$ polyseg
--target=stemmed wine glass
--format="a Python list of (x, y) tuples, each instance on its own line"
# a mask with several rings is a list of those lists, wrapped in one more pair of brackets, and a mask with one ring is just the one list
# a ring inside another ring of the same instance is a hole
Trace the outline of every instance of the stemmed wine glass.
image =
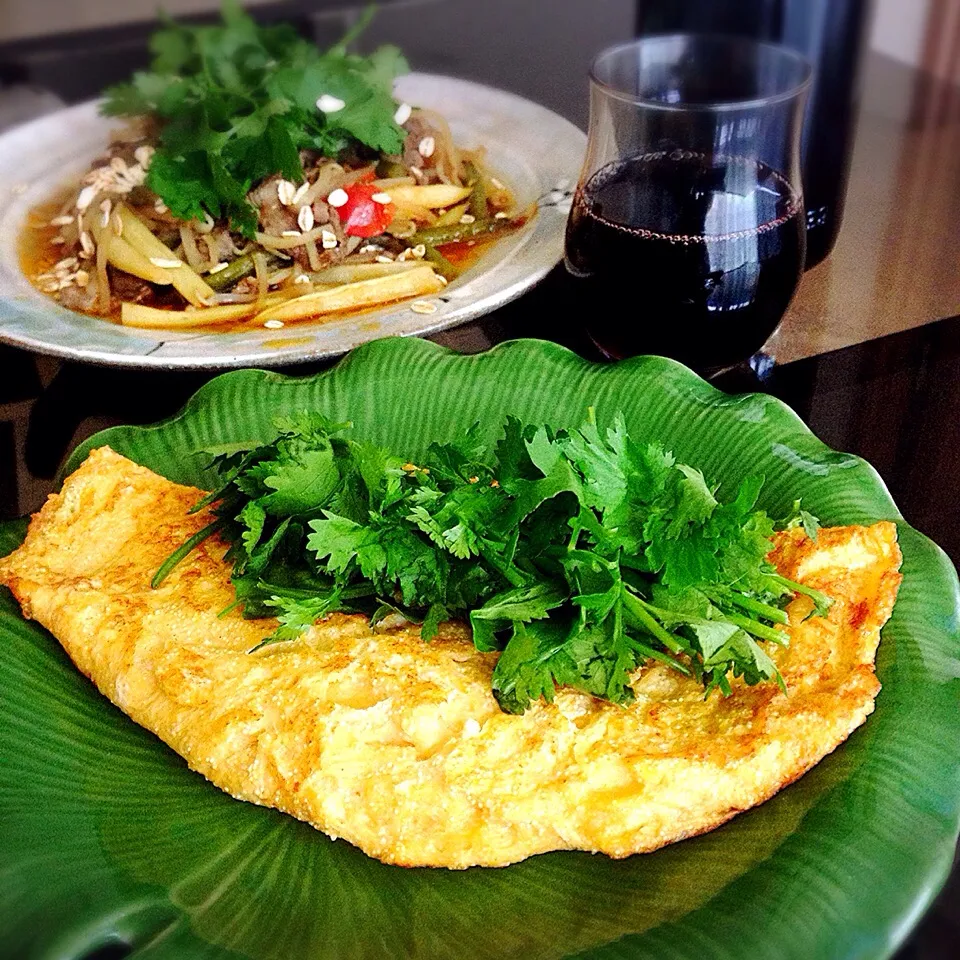
[(811, 68), (802, 56), (784, 47), (741, 38), (679, 35), (647, 38), (609, 49), (596, 58), (591, 73), (590, 127), (587, 153), (567, 227), (565, 263), (586, 329), (601, 351), (614, 358), (644, 353), (663, 354), (685, 362), (701, 372), (713, 372), (745, 359), (758, 350), (778, 325), (796, 289), (804, 265), (806, 233), (800, 174), (800, 135)]

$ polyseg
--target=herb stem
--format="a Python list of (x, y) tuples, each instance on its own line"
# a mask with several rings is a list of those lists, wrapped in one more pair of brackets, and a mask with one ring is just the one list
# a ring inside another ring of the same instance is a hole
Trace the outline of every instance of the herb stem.
[(656, 649), (633, 638), (630, 638), (630, 642), (634, 649), (640, 654), (645, 657), (654, 659), (667, 665), (685, 675), (689, 676), (692, 672), (688, 667), (665, 652)]
[(753, 636), (774, 642), (784, 646), (788, 645), (789, 639), (783, 631), (762, 624), (754, 620), (731, 611), (724, 611), (724, 618)]
[(685, 648), (675, 636), (667, 631), (648, 611), (648, 604), (628, 590), (624, 588), (622, 595), (625, 610), (636, 623), (661, 642), (669, 650), (674, 653), (683, 652)]
[(789, 619), (786, 613), (781, 609), (746, 596), (734, 590), (717, 587), (707, 592), (711, 599), (721, 602), (731, 603), (774, 622), (785, 625), (789, 624)]
[(179, 563), (204, 541), (217, 532), (223, 525), (223, 520), (217, 519), (203, 528), (187, 540), (168, 556), (157, 571), (151, 581), (151, 587), (155, 589), (159, 586)]
[(832, 606), (834, 600), (820, 591), (788, 579), (778, 574), (771, 574), (770, 577), (773, 581), (783, 586), (796, 593), (799, 593), (807, 596), (814, 600), (818, 607), (827, 610)]

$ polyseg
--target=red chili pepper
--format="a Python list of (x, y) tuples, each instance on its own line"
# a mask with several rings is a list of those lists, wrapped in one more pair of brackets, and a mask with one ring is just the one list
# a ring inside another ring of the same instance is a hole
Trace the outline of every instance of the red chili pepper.
[(394, 205), (390, 203), (381, 203), (372, 198), (384, 192), (372, 184), (358, 181), (346, 186), (347, 202), (337, 209), (347, 235), (368, 238), (382, 234), (392, 221), (394, 216)]

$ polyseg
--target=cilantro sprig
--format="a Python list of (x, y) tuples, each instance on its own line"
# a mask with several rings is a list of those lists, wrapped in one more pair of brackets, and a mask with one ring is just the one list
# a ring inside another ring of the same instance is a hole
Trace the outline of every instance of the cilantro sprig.
[[(394, 612), (422, 625), (421, 636), (430, 642), (446, 618), (469, 619), (477, 649), (502, 652), (493, 674), (493, 691), (503, 710), (519, 714), (541, 696), (550, 701), (562, 685), (625, 705), (634, 698), (629, 676), (647, 659), (659, 660), (703, 683), (706, 692), (731, 693), (730, 677), (742, 677), (747, 684), (782, 680), (766, 644), (787, 644), (785, 603), (800, 591), (813, 598), (816, 613), (825, 614), (831, 601), (820, 592), (781, 577), (767, 560), (775, 524), (757, 505), (763, 478), (743, 479), (732, 499), (724, 500), (698, 469), (679, 462), (658, 444), (634, 441), (620, 416), (603, 432), (592, 417), (577, 430), (554, 430), (509, 418), (494, 450), (482, 443), (476, 426), (454, 443), (433, 445), (417, 464), (344, 434), (349, 424), (336, 424), (317, 414), (280, 422), (274, 442), (215, 459), (223, 483), (194, 508), (212, 507), (215, 520), (171, 557), (154, 584), (202, 538), (217, 530), (228, 542), (237, 600), (247, 617), (277, 616), (280, 627), (260, 645), (294, 640), (315, 621), (335, 611), (364, 611), (375, 622)], [(797, 504), (788, 525), (803, 524), (814, 537), (817, 521)]]
[[(246, 199), (250, 189), (267, 176), (278, 174), (297, 183), (305, 177), (298, 150), (310, 149), (333, 158), (348, 150), (393, 154), (401, 151), (405, 131), (394, 122), (393, 80), (408, 68), (398, 49), (385, 45), (368, 56), (351, 55), (346, 48), (369, 19), (369, 12), (342, 42), (323, 53), (288, 25), (260, 26), (232, 0), (224, 4), (221, 25), (184, 25), (169, 19), (151, 38), (152, 67), (107, 90), (101, 110), (107, 115), (150, 116), (159, 123), (157, 147), (146, 183), (181, 220), (229, 217), (234, 228), (252, 237), (257, 225), (257, 212)], [(341, 109), (324, 113), (316, 103), (323, 96), (344, 102)]]

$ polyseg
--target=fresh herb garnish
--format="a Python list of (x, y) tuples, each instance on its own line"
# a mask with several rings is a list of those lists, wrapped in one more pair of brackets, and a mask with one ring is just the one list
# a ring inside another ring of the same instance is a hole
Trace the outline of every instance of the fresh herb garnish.
[(277, 173), (297, 183), (304, 179), (299, 149), (310, 149), (333, 158), (350, 149), (396, 154), (401, 150), (405, 131), (394, 121), (393, 80), (408, 68), (398, 49), (385, 45), (366, 57), (348, 53), (346, 48), (369, 19), (369, 11), (345, 39), (324, 53), (288, 25), (259, 26), (233, 0), (224, 4), (222, 25), (190, 26), (169, 20), (150, 40), (153, 59), (150, 70), (136, 73), (131, 81), (108, 88), (102, 110), (109, 115), (149, 115), (160, 122), (158, 148), (151, 162), (147, 183), (178, 219), (229, 218), (234, 228), (252, 237), (257, 226), (257, 212), (246, 199), (250, 188), (264, 178)]
[[(453, 444), (433, 444), (417, 464), (342, 435), (349, 424), (336, 424), (316, 414), (278, 423), (279, 435), (272, 443), (215, 459), (223, 484), (196, 507), (213, 505), (214, 526), (228, 542), (236, 593), (247, 617), (278, 616), (281, 625), (263, 644), (295, 639), (316, 620), (337, 610), (367, 612), (375, 622), (394, 612), (422, 625), (421, 634), (429, 642), (446, 618), (469, 618), (478, 650), (502, 652), (493, 674), (493, 690), (503, 710), (520, 714), (539, 696), (551, 700), (558, 686), (568, 686), (624, 705), (633, 699), (629, 674), (650, 657), (701, 680), (706, 690), (729, 694), (731, 675), (752, 684), (781, 677), (762, 642), (786, 644), (784, 604), (799, 591), (812, 597), (821, 613), (831, 604), (824, 594), (781, 577), (767, 560), (775, 523), (756, 505), (763, 479), (744, 479), (732, 499), (722, 500), (700, 472), (657, 445), (630, 439), (621, 417), (604, 433), (591, 417), (579, 430), (553, 430), (508, 419), (501, 439), (492, 452), (480, 439), (476, 426)], [(796, 505), (794, 523), (817, 523)]]

